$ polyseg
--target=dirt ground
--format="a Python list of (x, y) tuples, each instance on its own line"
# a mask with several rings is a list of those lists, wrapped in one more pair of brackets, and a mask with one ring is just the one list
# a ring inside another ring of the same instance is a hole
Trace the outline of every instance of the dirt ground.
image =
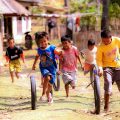
[(8, 70), (8, 67), (2, 67), (2, 70), (0, 74), (0, 120), (74, 120), (105, 120), (119, 120), (120, 118), (120, 93), (119, 93), (115, 84), (113, 86), (113, 95), (111, 96), (110, 103), (110, 109), (111, 111), (107, 113), (104, 113), (103, 108), (103, 80), (101, 77), (101, 111), (100, 115), (96, 115), (92, 114), (91, 113), (90, 111), (94, 110), (94, 102), (93, 91), (91, 86), (87, 88), (86, 87), (89, 83), (89, 75), (85, 76), (84, 76), (82, 71), (78, 70), (78, 79), (77, 86), (75, 90), (70, 89), (70, 98), (66, 98), (65, 95), (64, 87), (62, 79), (61, 82), (60, 91), (54, 91), (54, 102), (51, 106), (46, 103), (41, 102), (39, 99), (41, 95), (42, 88), (40, 86), (40, 74), (38, 66), (35, 71), (32, 71), (31, 75), (34, 75), (36, 79), (37, 89), (37, 109), (35, 110), (31, 110), (31, 99), (30, 84), (30, 80), (27, 76), (31, 70), (31, 69), (33, 62), (35, 53), (35, 49), (31, 50), (28, 50), (24, 51), (26, 60), (27, 67), (22, 64), (23, 71), (22, 72), (22, 78), (18, 79), (15, 79), (15, 81), (13, 84), (11, 81)]

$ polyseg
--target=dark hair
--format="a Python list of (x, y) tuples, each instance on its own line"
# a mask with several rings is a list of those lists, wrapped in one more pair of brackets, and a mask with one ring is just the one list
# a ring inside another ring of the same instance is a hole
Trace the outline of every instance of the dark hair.
[(56, 27), (56, 22), (51, 19), (49, 20), (48, 21), (48, 26), (49, 28), (53, 28)]
[(13, 37), (9, 37), (7, 41), (9, 43), (12, 39), (14, 42), (14, 38)]
[(41, 34), (47, 38), (48, 40), (49, 38), (48, 33), (44, 31), (42, 31)]
[(95, 40), (91, 39), (89, 39), (88, 42), (88, 46), (91, 45), (95, 45)]
[(41, 32), (40, 32), (43, 36), (47, 36), (49, 34), (47, 32), (43, 31)]
[(111, 32), (108, 30), (105, 30), (101, 31), (101, 38), (111, 38)]
[(35, 39), (38, 40), (43, 39), (41, 38), (47, 37), (48, 33), (47, 35), (47, 32), (36, 32), (35, 35)]
[(65, 41), (69, 41), (70, 43), (71, 39), (69, 35), (65, 35), (61, 37), (61, 42)]

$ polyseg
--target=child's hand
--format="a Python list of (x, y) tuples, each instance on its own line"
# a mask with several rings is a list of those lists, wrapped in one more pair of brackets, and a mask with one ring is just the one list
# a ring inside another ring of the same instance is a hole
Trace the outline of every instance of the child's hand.
[(4, 63), (4, 66), (7, 67), (9, 66), (9, 63)]
[(59, 69), (59, 71), (57, 71), (57, 74), (60, 75), (62, 73)]
[(28, 68), (28, 66), (24, 61), (24, 67), (27, 68)]
[(102, 67), (99, 67), (98, 70), (98, 75), (101, 77), (103, 75), (103, 71)]
[(84, 67), (82, 66), (81, 65), (81, 70), (84, 71)]
[(84, 71), (84, 68), (82, 64), (81, 63), (79, 67), (78, 65), (78, 69)]

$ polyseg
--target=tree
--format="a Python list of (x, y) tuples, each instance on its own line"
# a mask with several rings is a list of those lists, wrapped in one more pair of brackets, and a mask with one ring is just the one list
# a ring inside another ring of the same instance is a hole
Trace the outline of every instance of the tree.
[(64, 0), (64, 6), (67, 7), (68, 7), (68, 0)]
[(109, 6), (110, 0), (103, 0), (102, 4), (103, 2), (103, 10), (102, 15), (101, 26), (101, 30), (108, 29), (109, 27)]
[(120, 0), (111, 0), (112, 5), (113, 3), (117, 3), (120, 7)]

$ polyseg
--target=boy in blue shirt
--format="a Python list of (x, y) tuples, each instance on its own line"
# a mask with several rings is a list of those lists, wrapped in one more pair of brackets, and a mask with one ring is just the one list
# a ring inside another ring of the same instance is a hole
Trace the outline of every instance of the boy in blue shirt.
[(40, 99), (43, 100), (45, 96), (45, 94), (46, 94), (48, 101), (48, 103), (52, 103), (53, 101), (53, 99), (50, 92), (52, 89), (52, 85), (54, 84), (56, 77), (56, 71), (57, 67), (55, 59), (55, 54), (61, 55), (60, 54), (62, 53), (58, 51), (54, 45), (50, 45), (48, 44), (48, 40), (44, 34), (40, 33), (38, 36), (39, 40), (39, 48), (37, 50), (37, 55), (36, 55), (32, 69), (35, 70), (37, 60), (40, 58), (40, 60), (39, 67), (42, 75), (44, 79), (43, 86), (43, 90), (42, 95)]

